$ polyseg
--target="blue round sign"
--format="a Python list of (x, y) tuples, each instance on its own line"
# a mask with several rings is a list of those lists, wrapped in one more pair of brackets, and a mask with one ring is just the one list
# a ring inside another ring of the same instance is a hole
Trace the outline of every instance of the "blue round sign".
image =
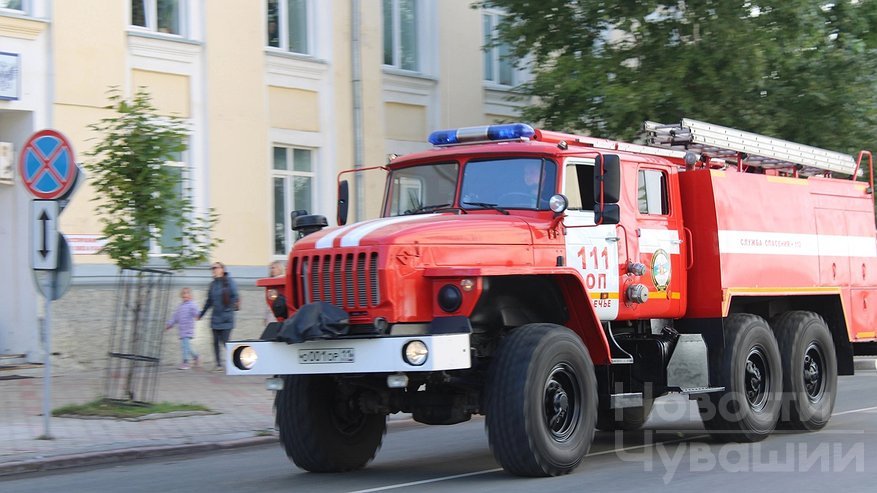
[(31, 136), (25, 144), (21, 152), (19, 162), (19, 172), (25, 186), (32, 195), (39, 199), (50, 200), (57, 200), (66, 194), (74, 184), (77, 170), (72, 147), (62, 134), (54, 130), (47, 129), (38, 132)]

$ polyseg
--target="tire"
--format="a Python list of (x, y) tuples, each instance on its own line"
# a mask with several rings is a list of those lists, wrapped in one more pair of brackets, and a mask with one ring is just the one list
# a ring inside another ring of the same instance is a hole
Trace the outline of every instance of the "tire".
[(641, 428), (647, 419), (653, 407), (654, 399), (643, 396), (643, 407), (636, 407), (617, 409), (606, 409), (600, 408), (597, 417), (596, 429), (603, 431), (633, 431)]
[(790, 311), (780, 315), (772, 324), (781, 354), (783, 369), (783, 407), (778, 426), (784, 429), (814, 431), (822, 429), (829, 422), (834, 407), (837, 385), (837, 360), (833, 340), (828, 328), (823, 319), (816, 313), (804, 311)]
[(706, 428), (716, 440), (727, 442), (753, 442), (762, 440), (775, 429), (781, 408), (782, 390), (782, 364), (776, 339), (763, 318), (749, 314), (732, 314), (724, 322), (724, 354), (722, 360), (713, 363), (719, 378), (717, 385), (726, 387), (724, 392), (710, 394), (700, 402), (700, 411)]
[(597, 406), (596, 377), (591, 359), (581, 339), (568, 328), (551, 324), (528, 324), (514, 330), (502, 340), (489, 372), (485, 406), (488, 437), (495, 458), (507, 472), (521, 476), (555, 476), (569, 473), (577, 467), (588, 451), (594, 436)]
[(386, 415), (365, 414), (349, 405), (354, 399), (347, 397), (340, 397), (337, 384), (332, 377), (315, 375), (285, 376), (283, 389), (278, 392), (275, 399), (276, 419), (280, 440), (288, 457), (300, 468), (312, 472), (343, 472), (362, 468), (375, 456), (386, 430)]

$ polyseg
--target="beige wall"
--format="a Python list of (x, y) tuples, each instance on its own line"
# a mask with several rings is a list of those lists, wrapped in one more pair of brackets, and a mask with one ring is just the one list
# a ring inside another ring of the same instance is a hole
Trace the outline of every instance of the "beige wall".
[(79, 0), (74, 2), (66, 1), (52, 1), (54, 22), (52, 31), (55, 69), (55, 103), (100, 107), (105, 105), (107, 91), (112, 85), (123, 89), (126, 76), (125, 13), (125, 2), (102, 0)]
[[(440, 123), (440, 128), (451, 128), (489, 123), (485, 120), (483, 106), (483, 71), (482, 67), (483, 53), (480, 48), (483, 38), (480, 12), (471, 8), (470, 2), (462, 1), (442, 1), (438, 10), (439, 34), (439, 54), (440, 64), (439, 81), (440, 97), (442, 101)], [(433, 128), (428, 131), (438, 130)]]
[(271, 219), (270, 197), (267, 92), (264, 79), (264, 49), (264, 1), (259, 8), (237, 8), (238, 2), (227, 0), (205, 2), (206, 54), (206, 77), (208, 81), (207, 108), (209, 153), (207, 165), (209, 204), (221, 217), (215, 233), (225, 241), (216, 250), (214, 258), (230, 265), (264, 265), (269, 257), (269, 223)]
[[(83, 163), (89, 159), (85, 154), (94, 144), (94, 134), (86, 127), (111, 114), (102, 108), (108, 104), (107, 95), (111, 87), (124, 88), (126, 77), (126, 51), (124, 27), (124, 3), (104, 0), (87, 0), (80, 2), (53, 2), (52, 38), (54, 69), (54, 98), (52, 127), (63, 133), (71, 142), (78, 162)], [(60, 219), (60, 231), (69, 234), (84, 234), (99, 233), (102, 228), (94, 211), (93, 190), (86, 182), (78, 188)], [(108, 257), (101, 255), (75, 257), (75, 263), (108, 263)]]
[(386, 136), (389, 139), (414, 141), (421, 142), (427, 137), (430, 130), (427, 127), (427, 109), (422, 106), (399, 103), (385, 103), (385, 121), (387, 129)]
[(190, 91), (190, 78), (183, 75), (164, 73), (152, 71), (133, 69), (131, 76), (131, 84), (130, 93), (134, 95), (142, 86), (151, 96), (153, 105), (159, 114), (176, 116), (182, 118), (189, 118), (191, 114)]
[(270, 126), (276, 128), (317, 132), (321, 131), (319, 123), (320, 119), (319, 94), (313, 91), (290, 88), (274, 87), (269, 87), (269, 118)]

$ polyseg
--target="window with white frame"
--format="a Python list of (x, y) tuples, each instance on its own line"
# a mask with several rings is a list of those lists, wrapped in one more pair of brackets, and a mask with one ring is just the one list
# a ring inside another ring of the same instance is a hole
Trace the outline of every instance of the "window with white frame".
[(11, 13), (25, 13), (27, 6), (25, 0), (0, 0), (0, 12), (5, 10), (10, 11), (15, 11)]
[(131, 25), (143, 28), (150, 31), (167, 34), (184, 35), (185, 7), (186, 0), (131, 0)]
[(285, 255), (291, 247), (294, 240), (291, 224), (290, 213), (296, 210), (305, 210), (312, 212), (314, 181), (314, 150), (285, 146), (273, 146), (273, 163), (272, 178), (274, 210), (272, 250), (274, 255)]
[(419, 38), (418, 19), (421, 14), (418, 0), (383, 0), (383, 37), (384, 53), (383, 64), (406, 70), (417, 71), (421, 70), (421, 64), (419, 58), (419, 48), (421, 40)]
[[(154, 255), (161, 255), (170, 249), (175, 249), (181, 247), (181, 241), (182, 231), (181, 226), (171, 219), (161, 226), (160, 231), (160, 237), (150, 245), (150, 253)], [(182, 153), (176, 153), (164, 164), (167, 170), (178, 179), (176, 187), (173, 192), (174, 194), (174, 199), (179, 200), (186, 198), (190, 195), (190, 188), (186, 186), (189, 178), (188, 173), (188, 167), (185, 161)]]
[(289, 52), (309, 55), (313, 53), (310, 40), (309, 19), (311, 12), (310, 0), (267, 0), (267, 24), (266, 28), (267, 36), (267, 46)]
[(495, 39), (498, 25), (502, 18), (502, 14), (491, 12), (485, 12), (482, 17), (483, 23), (484, 47), (484, 80), (501, 85), (512, 86), (517, 84), (516, 73), (513, 60), (510, 58), (511, 52), (510, 46), (506, 43), (499, 43), (496, 45), (492, 45)]

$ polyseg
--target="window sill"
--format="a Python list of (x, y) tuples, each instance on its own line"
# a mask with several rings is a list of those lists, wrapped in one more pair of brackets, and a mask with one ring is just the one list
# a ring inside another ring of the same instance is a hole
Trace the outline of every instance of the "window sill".
[(506, 85), (498, 83), (491, 81), (485, 80), (482, 81), (484, 90), (487, 90), (499, 92), (517, 92), (517, 85)]
[(270, 47), (266, 47), (265, 52), (266, 56), (308, 62), (317, 63), (327, 65), (328, 63), (325, 59), (318, 58), (313, 55), (285, 51), (277, 48)]
[(129, 27), (127, 34), (131, 37), (135, 37), (151, 39), (188, 44), (190, 45), (199, 46), (203, 44), (202, 42), (184, 37), (180, 35), (172, 34), (160, 33), (148, 30), (143, 30), (135, 28)]
[(385, 65), (383, 67), (383, 73), (386, 75), (390, 75), (415, 79), (420, 79), (426, 81), (437, 82), (438, 78), (421, 72), (401, 69), (393, 66)]

